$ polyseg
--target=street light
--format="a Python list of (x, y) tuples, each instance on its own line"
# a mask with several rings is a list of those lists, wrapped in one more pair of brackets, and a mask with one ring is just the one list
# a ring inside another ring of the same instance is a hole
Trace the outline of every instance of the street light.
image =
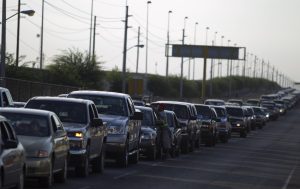
[(146, 63), (145, 67), (146, 65), (145, 69), (145, 73), (147, 76), (148, 70), (148, 38), (149, 22), (149, 4), (153, 3), (151, 1), (147, 1), (147, 14), (146, 29), (146, 60), (145, 65)]
[(167, 37), (167, 49), (166, 47), (167, 52), (165, 53), (167, 53), (166, 66), (166, 77), (168, 77), (169, 62), (169, 36), (170, 38), (169, 34), (170, 20), (170, 15), (172, 12), (170, 9), (168, 12), (168, 22)]
[[(196, 45), (196, 32), (197, 34), (196, 30), (198, 23), (198, 22), (195, 23), (194, 34), (194, 45)], [(193, 60), (193, 80), (195, 80), (195, 57)]]
[(207, 46), (208, 34), (208, 30), (211, 28), (207, 27), (206, 28), (206, 38), (205, 43)]
[[(180, 98), (184, 97), (183, 96), (183, 57), (181, 57), (181, 67), (180, 82)], [(185, 34), (186, 20), (188, 19), (187, 15), (184, 19), (183, 35), (182, 38), (182, 45), (184, 45)]]
[(28, 10), (20, 11), (20, 7), (21, 5), (20, 0), (19, 0), (18, 5), (18, 14), (17, 12), (18, 16), (17, 29), (17, 37), (16, 52), (16, 67), (18, 67), (19, 61), (19, 49), (20, 33), (20, 13), (30, 16), (32, 16), (36, 13), (35, 12), (34, 10)]

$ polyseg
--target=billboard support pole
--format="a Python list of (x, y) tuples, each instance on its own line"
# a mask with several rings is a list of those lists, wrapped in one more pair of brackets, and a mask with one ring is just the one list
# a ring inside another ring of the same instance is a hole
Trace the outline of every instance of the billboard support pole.
[(206, 95), (206, 72), (207, 62), (207, 58), (204, 58), (203, 72), (202, 87), (202, 96), (203, 102), (205, 99), (205, 95), (206, 97), (205, 93)]

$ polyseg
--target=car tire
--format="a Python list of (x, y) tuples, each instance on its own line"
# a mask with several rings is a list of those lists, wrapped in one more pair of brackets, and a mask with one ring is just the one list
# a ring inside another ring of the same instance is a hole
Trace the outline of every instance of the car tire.
[(139, 157), (140, 155), (139, 150), (139, 146), (138, 146), (135, 153), (133, 154), (132, 155), (131, 159), (131, 163), (136, 164), (139, 162)]
[(220, 139), (222, 143), (228, 143), (228, 137), (229, 139), (228, 135), (229, 134), (222, 136)]
[(163, 147), (161, 146), (159, 146), (157, 150), (157, 159), (159, 160), (163, 160), (163, 154), (164, 156)]
[(182, 141), (181, 146), (181, 151), (183, 154), (187, 154), (189, 151), (188, 152), (189, 148), (189, 142), (187, 140), (183, 140), (185, 141)]
[(84, 158), (84, 160), (83, 165), (77, 166), (75, 167), (75, 171), (77, 176), (84, 177), (84, 178), (88, 176), (89, 174), (89, 146), (87, 146), (87, 152)]
[(65, 183), (67, 179), (67, 166), (68, 168), (67, 164), (68, 160), (67, 162), (67, 157), (65, 157), (63, 169), (58, 173), (54, 176), (54, 180), (60, 183)]
[(19, 176), (19, 180), (15, 188), (16, 189), (24, 189), (24, 171), (21, 171), (20, 175)]
[(195, 148), (195, 141), (194, 138), (191, 142), (190, 140), (189, 152), (193, 152)]
[(105, 151), (104, 148), (105, 150), (104, 143), (102, 147), (102, 148), (98, 157), (94, 159), (92, 166), (92, 168), (93, 172), (98, 173), (103, 173), (104, 169), (104, 164), (105, 164), (104, 160), (105, 158), (105, 154), (104, 156)]
[(128, 148), (128, 144), (126, 141), (125, 147), (122, 154), (121, 153), (121, 157), (117, 159), (117, 162), (118, 166), (124, 168), (128, 167), (129, 155)]
[(247, 133), (248, 132), (244, 131), (240, 133), (240, 137), (242, 138), (246, 138), (247, 137)]
[(149, 160), (155, 161), (157, 157), (157, 148), (155, 144), (154, 146), (153, 146), (149, 149), (148, 154), (147, 156)]
[(52, 186), (53, 184), (53, 164), (52, 159), (49, 167), (49, 175), (47, 177), (41, 178), (40, 178), (39, 182), (42, 187), (48, 188)]

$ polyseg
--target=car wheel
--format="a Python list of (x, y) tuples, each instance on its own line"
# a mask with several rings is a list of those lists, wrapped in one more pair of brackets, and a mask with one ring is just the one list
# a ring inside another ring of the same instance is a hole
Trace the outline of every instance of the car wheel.
[(56, 174), (54, 178), (55, 180), (56, 181), (60, 183), (65, 183), (67, 179), (67, 157), (65, 157), (63, 168), (60, 172)]
[(192, 152), (194, 151), (195, 147), (195, 140), (193, 139), (194, 140), (190, 141), (189, 151)]
[(137, 164), (139, 160), (139, 146), (137, 146), (136, 152), (132, 155), (131, 160), (131, 161), (133, 164)]
[(160, 144), (157, 151), (157, 159), (159, 160), (163, 160), (163, 156), (164, 152), (163, 153), (163, 148)]
[(84, 158), (84, 160), (83, 165), (77, 166), (75, 168), (76, 175), (82, 177), (87, 177), (89, 174), (89, 147), (87, 147), (87, 152)]
[(104, 163), (105, 165), (104, 158), (105, 160), (104, 155), (105, 151), (104, 144), (103, 145), (101, 151), (99, 155), (93, 162), (92, 168), (93, 172), (98, 173), (103, 173), (104, 169)]
[(189, 143), (186, 139), (185, 141), (182, 141), (181, 146), (181, 150), (183, 154), (187, 154), (188, 152), (189, 147)]
[(18, 182), (15, 188), (16, 189), (23, 189), (24, 187), (24, 171), (20, 171), (22, 172), (20, 173)]
[(155, 161), (153, 160), (156, 160), (157, 156), (157, 148), (155, 144), (154, 146), (153, 146), (149, 149), (148, 156), (147, 155), (148, 159)]
[(248, 132), (244, 131), (240, 133), (240, 137), (242, 138), (246, 138), (247, 137), (247, 133)]
[(128, 167), (128, 160), (129, 156), (128, 147), (127, 141), (123, 152), (124, 153), (122, 153), (120, 158), (117, 159), (117, 163), (119, 166), (124, 168)]
[(39, 181), (41, 186), (47, 188), (52, 186), (53, 182), (53, 163), (52, 160), (49, 166), (49, 175), (46, 177), (40, 179)]

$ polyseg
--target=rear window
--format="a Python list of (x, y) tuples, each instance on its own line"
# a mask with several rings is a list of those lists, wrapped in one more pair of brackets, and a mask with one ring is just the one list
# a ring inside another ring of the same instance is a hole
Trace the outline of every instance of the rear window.
[(62, 122), (79, 123), (87, 123), (87, 108), (86, 104), (73, 102), (56, 101), (50, 100), (49, 101), (45, 100), (31, 100), (27, 103), (26, 108), (39, 109), (51, 111), (55, 113), (59, 117)]
[(109, 96), (93, 95), (75, 94), (71, 94), (67, 97), (76, 98), (85, 99), (93, 101), (96, 106), (97, 109), (99, 114), (116, 115), (122, 116), (126, 116), (128, 115), (126, 106), (127, 106), (125, 99), (123, 98)]
[(196, 106), (197, 114), (198, 115), (199, 115), (205, 118), (210, 118), (211, 116), (211, 111), (209, 107), (207, 106)]
[[(165, 108), (165, 110), (173, 111), (176, 115), (178, 119), (189, 119), (189, 114), (188, 110), (189, 111), (187, 106), (183, 105), (173, 104), (164, 104)], [(152, 104), (153, 107), (157, 106), (159, 104)]]
[(243, 110), (240, 108), (234, 108), (228, 107), (226, 108), (228, 115), (238, 117), (244, 117)]
[(226, 112), (225, 109), (221, 108), (214, 108), (216, 112), (218, 117), (225, 117), (226, 116)]
[(5, 113), (1, 112), (0, 114), (6, 117), (14, 129), (17, 135), (27, 136), (42, 137), (46, 137), (50, 135), (50, 130), (47, 117), (43, 116), (33, 115), (29, 114), (13, 113)]

